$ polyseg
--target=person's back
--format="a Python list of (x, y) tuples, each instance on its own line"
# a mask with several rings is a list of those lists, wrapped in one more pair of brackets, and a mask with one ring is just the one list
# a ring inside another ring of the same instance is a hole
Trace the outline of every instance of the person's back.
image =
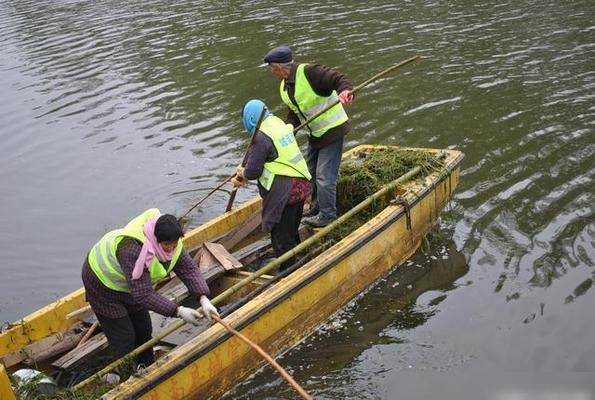
[[(300, 224), (305, 199), (311, 194), (311, 187), (309, 182), (311, 178), (305, 161), (295, 139), (292, 126), (266, 111), (261, 122), (260, 126), (255, 126), (266, 107), (261, 100), (249, 100), (242, 109), (242, 117), (244, 126), (249, 135), (255, 135), (249, 149), (245, 167), (238, 167), (234, 181), (234, 185), (241, 185), (244, 179), (257, 179), (260, 193), (263, 198), (262, 227), (263, 232), (270, 232), (273, 248), (277, 257), (299, 244), (298, 228)], [(282, 264), (281, 269), (285, 269), (293, 264), (293, 258)]]

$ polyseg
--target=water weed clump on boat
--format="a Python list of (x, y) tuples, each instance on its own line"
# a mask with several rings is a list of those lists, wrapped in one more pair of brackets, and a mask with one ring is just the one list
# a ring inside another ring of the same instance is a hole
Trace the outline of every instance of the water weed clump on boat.
[(17, 378), (11, 377), (11, 384), (14, 389), (15, 399), (20, 400), (93, 400), (98, 399), (114, 386), (103, 382), (99, 382), (95, 385), (78, 392), (74, 394), (69, 388), (60, 388), (54, 391), (46, 391), (41, 388), (40, 382), (44, 375), (40, 375), (25, 382)]
[[(421, 171), (417, 176), (421, 178), (435, 172), (445, 170), (444, 164), (440, 161), (440, 157), (426, 151), (422, 151), (391, 148), (380, 149), (376, 148), (372, 151), (360, 151), (357, 158), (343, 160), (337, 185), (337, 205), (339, 214), (343, 214), (371, 196), (388, 184), (417, 167), (421, 167)], [(386, 207), (391, 197), (375, 199), (370, 205), (355, 216), (338, 227), (329, 236), (329, 246), (338, 242), (376, 215)]]
[(429, 152), (394, 148), (385, 148), (367, 152), (363, 151), (359, 152), (358, 158), (342, 161), (339, 178), (337, 184), (337, 205), (339, 214), (343, 214), (379, 190), (386, 185), (417, 166), (422, 167), (422, 174), (426, 175), (444, 168), (443, 164), (438, 157)]

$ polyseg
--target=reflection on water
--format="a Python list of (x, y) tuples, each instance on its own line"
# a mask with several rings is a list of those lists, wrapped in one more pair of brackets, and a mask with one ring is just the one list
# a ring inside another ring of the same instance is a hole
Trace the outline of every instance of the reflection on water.
[[(409, 365), (414, 369), (514, 367), (536, 371), (595, 371), (595, 349), (589, 334), (595, 327), (591, 306), (595, 259), (593, 203), (595, 99), (595, 30), (592, 1), (408, 2), (359, 2), (323, 3), (248, 1), (243, 3), (138, 1), (119, 2), (6, 0), (0, 3), (0, 144), (0, 244), (0, 321), (11, 321), (80, 286), (79, 270), (84, 255), (102, 233), (121, 224), (147, 207), (158, 206), (165, 211), (181, 214), (235, 170), (247, 141), (239, 122), (239, 108), (250, 97), (260, 97), (281, 114), (277, 81), (259, 66), (262, 56), (272, 45), (290, 44), (298, 61), (319, 62), (338, 67), (359, 83), (389, 66), (418, 53), (422, 58), (361, 91), (348, 111), (354, 126), (345, 146), (374, 143), (461, 149), (466, 155), (460, 188), (453, 202), (449, 258), (462, 253), (469, 268), (463, 285), (455, 286), (444, 299), (443, 289), (430, 289), (403, 307), (392, 297), (405, 298), (399, 287), (368, 293), (355, 309), (371, 302), (390, 317), (369, 320), (349, 330), (349, 342), (337, 334), (321, 348), (314, 340), (311, 345), (345, 368), (328, 368), (328, 358), (310, 358), (303, 367), (311, 371), (327, 371), (329, 392), (340, 393), (344, 382), (359, 382), (369, 398), (392, 398), (382, 390), (392, 377), (371, 361), (381, 353), (387, 370)], [(220, 214), (226, 205), (229, 187), (213, 195), (192, 214), (194, 226)], [(257, 194), (253, 186), (239, 192), (237, 203)], [(301, 349), (287, 356), (299, 370)], [(376, 390), (361, 376), (374, 371)]]

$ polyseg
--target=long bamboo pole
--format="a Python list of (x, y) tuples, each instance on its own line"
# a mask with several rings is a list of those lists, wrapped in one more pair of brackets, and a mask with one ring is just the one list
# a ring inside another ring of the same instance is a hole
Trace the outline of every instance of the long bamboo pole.
[(211, 316), (214, 320), (223, 325), (226, 330), (235, 335), (245, 342), (255, 350), (273, 366), (288, 382), (300, 395), (304, 399), (308, 400), (312, 400), (312, 398), (293, 378), (286, 370), (282, 367), (267, 353), (258, 345), (249, 339), (244, 335), (237, 331), (224, 321), (213, 313)]
[[(318, 242), (324, 237), (354, 216), (371, 205), (377, 200), (384, 196), (401, 184), (411, 179), (421, 171), (421, 167), (418, 166), (413, 168), (405, 174), (386, 185), (381, 189), (363, 201), (312, 236), (302, 242), (295, 247), (269, 263), (252, 274), (238, 282), (211, 300), (214, 305), (218, 304), (225, 300), (244, 287), (261, 276), (276, 268), (286, 261)], [(73, 387), (72, 391), (76, 392), (90, 383), (95, 381), (114, 369), (123, 364), (131, 357), (135, 356), (150, 348), (185, 324), (184, 320), (178, 320), (172, 324), (159, 335), (148, 341), (134, 350), (125, 357), (117, 360), (113, 362), (98, 372)]]
[[(421, 58), (420, 54), (400, 62), (378, 73), (354, 88), (351, 92), (354, 94), (383, 76), (404, 65), (408, 64)], [(310, 124), (315, 119), (326, 112), (339, 103), (339, 101), (336, 101), (326, 108), (311, 117), (294, 129), (294, 135), (299, 130)], [(196, 207), (209, 197), (226, 183), (230, 181), (236, 174), (230, 176), (224, 181), (200, 200), (185, 213), (179, 220), (181, 220)], [(250, 144), (251, 144), (253, 139), (251, 139)]]

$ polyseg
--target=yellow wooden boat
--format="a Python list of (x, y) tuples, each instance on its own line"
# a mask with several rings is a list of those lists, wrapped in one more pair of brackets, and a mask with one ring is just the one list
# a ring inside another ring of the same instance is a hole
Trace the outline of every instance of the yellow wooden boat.
[[(400, 198), (398, 202), (392, 201), (381, 211), (343, 239), (318, 255), (290, 274), (270, 285), (265, 284), (272, 277), (263, 275), (252, 281), (252, 287), (266, 285), (265, 289), (224, 318), (227, 323), (257, 343), (271, 355), (279, 355), (301, 341), (350, 300), (396, 267), (402, 264), (415, 252), (438, 218), (458, 184), (460, 168), (464, 155), (455, 150), (414, 149), (441, 155), (444, 170), (425, 176), (418, 176), (389, 190), (387, 195)], [(139, 377), (132, 377), (104, 394), (104, 399), (167, 399), (218, 398), (252, 373), (264, 362), (256, 352), (241, 340), (231, 335), (220, 324), (212, 324), (159, 359)], [(0, 334), (0, 358), (21, 351), (27, 346), (71, 327), (77, 321), (65, 317), (86, 306), (82, 288), (12, 324)], [(261, 208), (261, 199), (254, 199), (187, 233), (184, 239), (186, 248), (195, 249), (205, 242), (212, 241), (233, 229), (246, 224)], [(209, 284), (215, 295), (226, 290), (250, 273), (230, 271)], [(7, 376), (7, 371), (0, 363), (0, 399), (9, 400), (15, 398)], [(375, 151), (383, 146), (362, 145), (346, 152), (343, 159), (356, 158), (362, 152)], [(238, 292), (229, 302), (238, 301), (242, 294)]]

